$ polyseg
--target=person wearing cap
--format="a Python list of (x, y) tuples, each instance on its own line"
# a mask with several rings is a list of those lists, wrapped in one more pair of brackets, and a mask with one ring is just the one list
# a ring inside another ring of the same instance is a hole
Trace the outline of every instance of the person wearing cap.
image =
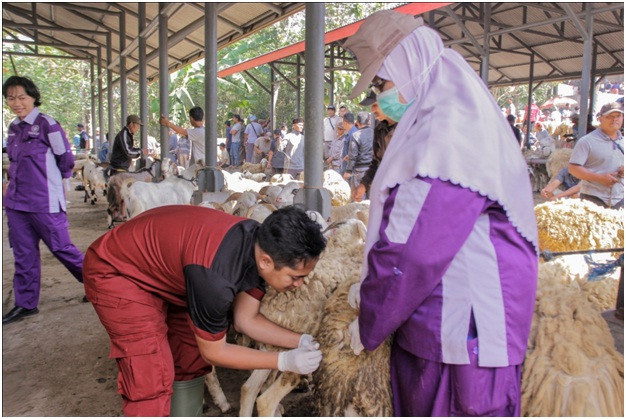
[(189, 118), (192, 128), (183, 128), (174, 124), (163, 115), (162, 114), (159, 121), (160, 125), (165, 126), (173, 130), (180, 135), (188, 138), (191, 144), (191, 157), (197, 162), (205, 159), (205, 141), (204, 112), (202, 108), (198, 106), (189, 109)]
[(66, 199), (63, 181), (70, 178), (74, 164), (74, 158), (64, 130), (54, 118), (39, 111), (41, 96), (39, 89), (29, 77), (11, 76), (3, 84), (2, 91), (7, 107), (17, 116), (8, 126), (6, 151), (9, 159), (8, 180), (2, 202), (7, 220), (9, 244), (13, 251), (14, 261), (13, 290), (14, 306), (2, 319), (3, 325), (19, 321), (26, 317), (37, 314), (41, 287), (41, 263), (39, 242), (43, 241), (51, 252), (69, 271), (76, 280), (82, 282), (83, 253), (72, 243), (68, 229), (69, 223), (66, 214)]
[(326, 160), (326, 164), (329, 168), (334, 170), (339, 173), (341, 173), (342, 152), (343, 152), (345, 136), (345, 127), (342, 119), (337, 125), (336, 130), (336, 139), (332, 141), (330, 149), (328, 158)]
[(298, 179), (299, 174), (304, 170), (304, 135), (302, 132), (304, 127), (303, 118), (296, 118), (292, 120), (292, 131), (287, 134), (283, 140), (285, 157), (285, 173), (292, 175), (294, 179)]
[(231, 128), (232, 141), (231, 150), (231, 154), (233, 162), (232, 165), (237, 166), (241, 165), (242, 161), (241, 157), (243, 148), (243, 122), (239, 114), (233, 114), (233, 125)]
[[(92, 243), (86, 253), (84, 267), (86, 293), (110, 339), (110, 357), (115, 359), (118, 367), (117, 390), (121, 397), (124, 416), (202, 416), (204, 377), (215, 366), (237, 369), (274, 369), (309, 375), (320, 365), (322, 354), (312, 336), (293, 332), (270, 321), (258, 311), (268, 283), (277, 292), (290, 292), (302, 285), (306, 276), (313, 270), (326, 243), (318, 223), (310, 219), (303, 209), (291, 206), (274, 211), (261, 225), (257, 221), (194, 205), (177, 205), (151, 209), (111, 230)], [(228, 324), (256, 341), (288, 349), (282, 352), (257, 350), (227, 342)]]
[(381, 112), (397, 123), (370, 188), (370, 209), (361, 281), (349, 290), (349, 302), (354, 306), (360, 305), (358, 319), (349, 326), (353, 351), (373, 350), (392, 335), (390, 370), (395, 416), (520, 415), (521, 373), (534, 309), (538, 262), (538, 236), (527, 166), (512, 133), (491, 93), (463, 57), (451, 48), (445, 48), (439, 34), (412, 16), (389, 10), (376, 12), (364, 20), (358, 31), (343, 44), (356, 56), (361, 76), (349, 98), (354, 98), (368, 87), (374, 92)]
[(359, 185), (362, 178), (369, 167), (372, 160), (373, 148), (373, 142), (374, 132), (370, 125), (370, 114), (362, 111), (357, 114), (357, 119), (355, 123), (357, 131), (353, 133), (349, 144), (348, 157), (348, 161), (344, 175), (344, 179), (348, 180), (353, 191)]
[(268, 153), (271, 147), (271, 135), (263, 133), (262, 135), (258, 137), (255, 141), (254, 148), (254, 163), (259, 163), (262, 159), (267, 158)]
[(623, 137), (620, 130), (623, 124), (623, 104), (612, 102), (602, 106), (599, 115), (600, 126), (578, 140), (572, 152), (569, 162), (568, 169), (571, 174), (581, 180), (581, 187), (580, 198), (585, 199), (607, 208), (623, 208), (624, 200), (624, 187), (623, 183), (624, 171), (624, 150)]
[(79, 144), (78, 146), (79, 150), (84, 151), (88, 149), (89, 147), (89, 138), (87, 132), (86, 132), (83, 124), (78, 122), (77, 127), (79, 135)]
[(148, 149), (143, 149), (134, 147), (134, 135), (140, 128), (143, 124), (139, 117), (136, 115), (129, 115), (126, 120), (126, 126), (116, 135), (110, 153), (110, 166), (114, 171), (119, 172), (128, 171), (133, 159), (139, 157), (143, 154), (148, 156)]
[(217, 164), (218, 168), (225, 168), (229, 166), (230, 158), (228, 151), (226, 149), (226, 144), (221, 142), (218, 146), (217, 155)]
[(254, 114), (249, 116), (250, 123), (246, 127), (244, 133), (245, 154), (245, 158), (246, 162), (252, 163), (254, 160), (254, 149), (255, 143), (257, 138), (263, 134), (263, 129), (261, 125), (257, 122), (257, 118)]
[(331, 104), (327, 106), (328, 117), (324, 119), (323, 124), (324, 159), (328, 159), (332, 142), (337, 138), (336, 128), (342, 118), (335, 114), (335, 106)]

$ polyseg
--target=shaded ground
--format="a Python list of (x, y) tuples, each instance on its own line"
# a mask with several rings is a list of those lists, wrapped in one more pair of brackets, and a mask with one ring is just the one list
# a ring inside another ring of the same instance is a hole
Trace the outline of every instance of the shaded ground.
[[(52, 255), (45, 245), (41, 243), (42, 281), (39, 314), (2, 328), (2, 416), (121, 416), (121, 399), (117, 392), (117, 369), (114, 361), (108, 358), (109, 344), (107, 335), (90, 304), (81, 302), (85, 290)], [(83, 203), (83, 192), (73, 191), (80, 182), (72, 179), (68, 210), (71, 237), (75, 245), (84, 252), (93, 241), (107, 231), (105, 197), (99, 196), (95, 206)], [(205, 412), (206, 416), (237, 416), (240, 388), (249, 375), (248, 371), (218, 369), (218, 375), (227, 398), (233, 407), (228, 413), (222, 414), (207, 397)], [(12, 291), (13, 255), (8, 243), (8, 231), (3, 211), (2, 248), (2, 314), (8, 312), (14, 305)], [(311, 393), (292, 393), (284, 400), (285, 416), (314, 416)]]

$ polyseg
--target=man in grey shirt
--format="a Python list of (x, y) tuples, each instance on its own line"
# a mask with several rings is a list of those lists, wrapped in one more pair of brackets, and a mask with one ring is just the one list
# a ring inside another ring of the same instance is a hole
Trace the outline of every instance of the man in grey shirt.
[(373, 140), (374, 134), (373, 130), (370, 126), (370, 115), (366, 112), (358, 112), (355, 124), (358, 130), (352, 134), (352, 138), (349, 145), (348, 156), (348, 162), (344, 178), (349, 181), (352, 191), (360, 184), (362, 178), (368, 169), (372, 160), (373, 150)]
[(620, 129), (623, 123), (623, 105), (615, 102), (604, 105), (601, 109), (599, 115), (600, 127), (579, 139), (574, 148), (569, 162), (568, 169), (571, 174), (581, 180), (581, 190), (580, 197), (591, 201), (601, 206), (609, 208), (623, 208), (624, 192), (623, 178), (624, 174), (624, 152), (623, 139)]
[(288, 133), (284, 138), (285, 148), (285, 173), (291, 174), (296, 180), (304, 168), (304, 136), (302, 133), (304, 126), (302, 118), (295, 118), (292, 122), (292, 132)]

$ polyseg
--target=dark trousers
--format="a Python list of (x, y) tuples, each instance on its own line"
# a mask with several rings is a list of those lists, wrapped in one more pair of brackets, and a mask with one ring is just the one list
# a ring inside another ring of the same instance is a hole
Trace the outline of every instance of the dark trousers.
[(582, 199), (587, 200), (605, 208), (619, 209), (623, 208), (624, 204), (624, 202), (623, 198), (619, 201), (615, 203), (612, 203), (612, 206), (607, 205), (603, 200), (595, 196), (586, 194), (580, 193), (580, 199)]

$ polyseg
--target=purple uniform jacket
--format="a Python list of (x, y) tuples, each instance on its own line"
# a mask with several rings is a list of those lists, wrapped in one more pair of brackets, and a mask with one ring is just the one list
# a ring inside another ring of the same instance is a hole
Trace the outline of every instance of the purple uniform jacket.
[(7, 143), (7, 153), (10, 161), (9, 172), (9, 183), (4, 200), (5, 207), (15, 210), (38, 213), (57, 213), (66, 210), (66, 200), (62, 182), (62, 178), (69, 178), (74, 164), (74, 158), (64, 131), (60, 125), (54, 118), (42, 113), (36, 107), (22, 120), (16, 119), (10, 124)]
[(524, 357), (534, 308), (538, 263), (537, 256), (531, 243), (525, 240), (510, 222), (499, 204), (470, 190), (445, 181), (419, 176), (394, 188), (384, 204), (379, 241), (374, 244), (368, 256), (368, 275), (362, 283), (359, 323), (362, 343), (366, 349), (373, 350), (395, 331), (395, 340), (401, 347), (418, 357), (448, 364), (469, 364), (467, 341), (470, 336), (470, 320), (473, 313), (479, 345), (478, 351), (479, 365), (485, 367), (498, 367), (522, 364)]

